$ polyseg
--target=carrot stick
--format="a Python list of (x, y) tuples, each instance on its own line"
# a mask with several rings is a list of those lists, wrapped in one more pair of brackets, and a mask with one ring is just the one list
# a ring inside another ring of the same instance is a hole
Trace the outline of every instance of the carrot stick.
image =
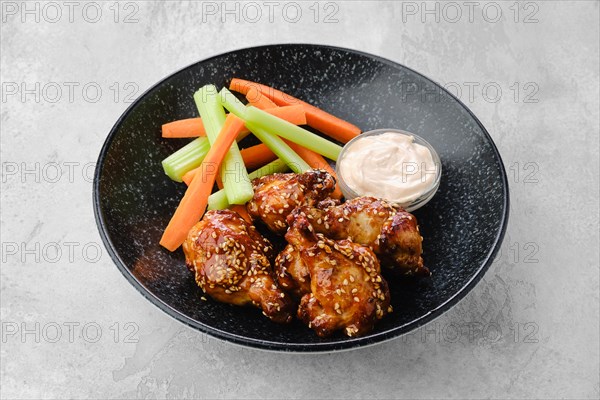
[(361, 130), (356, 126), (303, 101), (271, 87), (250, 81), (234, 78), (230, 84), (230, 89), (241, 93), (247, 95), (251, 89), (258, 91), (270, 99), (279, 106), (302, 105), (305, 110), (308, 125), (341, 142), (345, 143), (360, 134)]
[[(191, 170), (186, 173), (182, 176), (182, 180), (185, 184), (189, 186), (196, 175), (198, 173), (202, 170), (198, 167), (196, 168)], [(217, 177), (216, 182), (219, 184), (219, 180)], [(222, 188), (222, 185), (219, 185), (219, 188)]]
[(241, 154), (247, 169), (252, 170), (256, 169), (274, 160), (278, 157), (264, 144), (262, 143), (257, 145), (241, 150)]
[(243, 122), (231, 114), (226, 119), (224, 125), (203, 161), (201, 165), (201, 173), (196, 174), (164, 232), (160, 242), (162, 246), (171, 251), (175, 251), (185, 240), (189, 231), (200, 219), (204, 213), (208, 202), (208, 197), (211, 193), (220, 165), (231, 146), (237, 137), (240, 126), (243, 126)]
[(295, 125), (305, 125), (307, 122), (306, 115), (305, 111), (303, 107), (298, 105), (291, 105), (293, 106), (277, 107), (266, 109), (264, 111), (272, 115), (285, 120)]
[[(197, 117), (170, 122), (162, 126), (162, 138), (188, 138), (206, 136), (206, 132), (201, 118)], [(264, 110), (297, 125), (302, 125), (306, 124), (306, 117), (303, 106), (298, 105), (286, 107), (280, 107), (274, 104)], [(244, 126), (239, 135), (238, 140), (241, 140), (251, 132)], [(268, 100), (264, 95), (263, 98)]]
[(316, 169), (321, 169), (325, 170), (330, 174), (336, 179), (336, 186), (334, 191), (330, 196), (337, 199), (341, 199), (343, 195), (339, 186), (337, 182), (337, 176), (335, 172), (324, 158), (324, 157), (317, 153), (302, 146), (287, 140), (283, 139), (311, 168)]
[(187, 119), (179, 120), (168, 123), (162, 125), (162, 138), (191, 138), (195, 137), (206, 136), (205, 128), (201, 118), (189, 118)]
[(246, 97), (250, 105), (256, 106), (258, 108), (262, 109), (266, 109), (278, 107), (278, 105), (271, 100), (265, 95), (261, 93), (257, 88), (251, 87), (246, 94)]
[[(242, 158), (247, 169), (251, 170), (256, 169), (276, 159), (277, 157), (267, 146), (262, 143), (245, 149), (240, 150)], [(183, 175), (182, 180), (188, 185), (190, 184), (193, 178), (200, 169), (200, 167), (192, 170)], [(219, 186), (219, 177), (217, 177), (217, 183)]]

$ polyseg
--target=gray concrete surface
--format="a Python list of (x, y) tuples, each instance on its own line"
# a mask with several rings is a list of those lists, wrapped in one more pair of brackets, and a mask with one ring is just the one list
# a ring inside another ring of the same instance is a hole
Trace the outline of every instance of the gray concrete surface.
[[(2, 265), (1, 270), (1, 398), (539, 398), (599, 398), (599, 260), (598, 256), (599, 10), (597, 1), (451, 3), (333, 1), (317, 4), (318, 17), (313, 2), (297, 2), (303, 13), (298, 19), (294, 5), (285, 2), (244, 4), (227, 3), (233, 14), (225, 14), (221, 2), (97, 2), (51, 3), (2, 1), (1, 32)], [(511, 219), (501, 254), (477, 287), (454, 308), (419, 331), (387, 343), (350, 352), (315, 355), (276, 354), (239, 347), (206, 337), (177, 323), (142, 298), (120, 274), (101, 245), (92, 213), (90, 179), (97, 154), (109, 130), (131, 100), (172, 71), (215, 54), (252, 45), (289, 42), (323, 43), (359, 49), (406, 64), (452, 89), (478, 116), (491, 133), (503, 157), (510, 176), (512, 202)]]

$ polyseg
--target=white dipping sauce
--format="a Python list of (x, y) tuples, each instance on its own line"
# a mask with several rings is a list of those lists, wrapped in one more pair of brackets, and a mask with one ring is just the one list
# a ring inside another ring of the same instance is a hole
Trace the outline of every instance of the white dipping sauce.
[(414, 142), (414, 137), (396, 132), (386, 132), (378, 135), (366, 136), (354, 141), (346, 150), (342, 160), (338, 160), (340, 172), (347, 186), (359, 195), (376, 197), (399, 203), (409, 203), (431, 188), (435, 181), (438, 167), (435, 163), (430, 150), (426, 147)]

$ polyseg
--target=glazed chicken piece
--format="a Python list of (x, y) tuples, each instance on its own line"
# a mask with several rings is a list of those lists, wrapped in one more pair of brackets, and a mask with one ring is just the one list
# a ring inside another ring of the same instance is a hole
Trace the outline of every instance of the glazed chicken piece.
[(289, 173), (278, 173), (266, 176), (253, 180), (254, 197), (247, 205), (248, 212), (253, 219), (262, 221), (271, 231), (283, 235), (287, 229), (286, 218), (295, 207), (302, 206), (314, 206), (320, 201), (325, 199), (335, 190), (335, 180), (330, 174), (323, 170), (311, 170), (301, 174)]
[(378, 256), (383, 266), (398, 275), (411, 275), (430, 276), (430, 271), (423, 265), (422, 254), (422, 238), (420, 234), (416, 218), (402, 208), (372, 197), (359, 197), (333, 207), (303, 207), (302, 211), (306, 213), (316, 232), (322, 233), (333, 239), (348, 239), (371, 248)]
[(262, 309), (263, 313), (274, 322), (283, 323), (291, 321), (295, 309), (291, 298), (281, 290), (272, 276), (271, 261), (274, 257), (274, 250), (269, 241), (263, 237), (236, 212), (229, 210), (211, 210), (206, 213), (201, 221), (191, 229), (183, 246), (187, 265), (195, 274), (195, 280), (205, 293), (217, 301), (241, 306), (252, 304)]
[[(305, 214), (295, 210), (288, 218), (290, 228), (285, 235), (286, 239), (293, 248), (297, 258), (294, 265), (301, 265), (309, 271), (306, 282), (298, 287), (299, 292), (304, 291), (304, 284), (308, 282), (308, 291), (302, 297), (297, 316), (321, 337), (329, 336), (340, 329), (348, 336), (357, 336), (369, 332), (378, 320), (391, 311), (389, 290), (386, 282), (380, 274), (380, 266), (375, 254), (367, 247), (359, 245), (348, 240), (333, 241), (320, 234), (315, 234)], [(289, 253), (284, 252), (287, 260)]]
[(282, 289), (291, 294), (298, 300), (305, 294), (311, 292), (310, 271), (307, 264), (301, 258), (298, 250), (293, 244), (288, 244), (278, 255), (276, 259), (274, 268), (276, 277)]

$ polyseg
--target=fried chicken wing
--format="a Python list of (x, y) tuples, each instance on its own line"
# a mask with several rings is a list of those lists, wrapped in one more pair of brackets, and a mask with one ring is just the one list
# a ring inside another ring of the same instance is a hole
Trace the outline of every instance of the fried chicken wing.
[(272, 275), (271, 262), (274, 257), (274, 250), (269, 241), (258, 233), (254, 226), (250, 225), (233, 210), (211, 210), (206, 213), (201, 221), (191, 229), (183, 246), (187, 265), (195, 274), (195, 280), (205, 293), (217, 301), (238, 305), (247, 305), (252, 304), (261, 308), (264, 315), (276, 322), (283, 323), (291, 321), (294, 309), (294, 304), (291, 298), (281, 290)]
[[(315, 234), (307, 217), (297, 209), (288, 218), (290, 228), (285, 236), (297, 258), (286, 265), (296, 268), (289, 278), (304, 277), (306, 281), (296, 287), (297, 292), (304, 292), (298, 311), (298, 317), (320, 336), (326, 337), (342, 329), (347, 336), (357, 336), (371, 331), (375, 323), (391, 311), (389, 290), (386, 282), (380, 274), (379, 262), (373, 252), (367, 247), (345, 240), (334, 241), (321, 234)], [(284, 250), (280, 258), (287, 260), (291, 253)], [(305, 286), (310, 279), (308, 291)]]
[(430, 276), (429, 270), (423, 265), (422, 255), (422, 238), (420, 234), (416, 218), (402, 208), (372, 197), (360, 197), (347, 201), (340, 205), (328, 208), (318, 207), (303, 207), (302, 211), (306, 213), (316, 232), (322, 233), (333, 239), (348, 239), (371, 248), (379, 257), (383, 266), (399, 275), (415, 275)]
[(330, 174), (323, 170), (311, 170), (301, 174), (289, 173), (280, 173), (269, 175), (253, 180), (254, 197), (247, 205), (248, 212), (253, 219), (262, 221), (271, 231), (282, 235), (287, 229), (286, 218), (293, 209), (299, 206), (314, 206), (320, 201), (325, 199), (335, 190), (335, 180)]

